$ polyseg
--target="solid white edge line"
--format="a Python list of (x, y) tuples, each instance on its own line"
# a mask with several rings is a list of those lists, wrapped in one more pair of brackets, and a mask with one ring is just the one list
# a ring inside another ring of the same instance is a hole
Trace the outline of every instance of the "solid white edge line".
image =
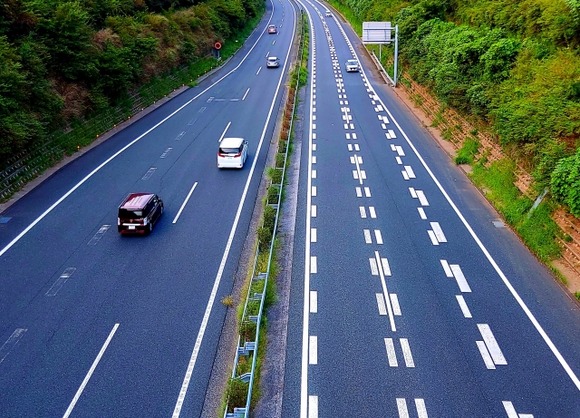
[[(233, 241), (249, 188), (258, 159), (254, 158), (252, 164), (236, 214), (223, 255), (205, 311), (190, 359), (172, 416), (174, 418), (179, 417), (183, 403), (189, 387), (191, 378), (197, 359), (201, 345), (217, 293)], [(259, 155), (275, 105), (276, 101), (275, 99), (279, 92), (291, 49), (289, 47), (284, 66), (280, 75), (276, 89), (261, 135), (255, 155)], [(254, 48), (257, 44), (260, 38), (256, 42), (244, 57), (242, 61), (230, 73), (237, 69)], [(273, 1), (271, 0), (272, 7), (274, 7)], [(291, 37), (294, 38), (294, 31)]]
[(88, 372), (80, 386), (77, 391), (73, 399), (69, 405), (63, 417), (64, 418), (68, 418), (72, 412), (74, 408), (96, 368), (118, 328), (120, 323), (116, 323), (110, 332), (106, 340), (94, 361), (93, 362)]
[(189, 200), (198, 183), (199, 182), (195, 182), (189, 192), (181, 206), (172, 223), (175, 224), (178, 220), (181, 214)]

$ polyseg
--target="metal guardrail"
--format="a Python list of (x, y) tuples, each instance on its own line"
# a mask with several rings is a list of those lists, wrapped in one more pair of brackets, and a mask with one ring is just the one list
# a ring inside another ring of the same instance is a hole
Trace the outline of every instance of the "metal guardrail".
[[(285, 143), (284, 157), (282, 167), (278, 167), (276, 162), (274, 169), (282, 171), (280, 183), (271, 183), (269, 187), (276, 186), (278, 190), (276, 202), (270, 202), (266, 199), (266, 205), (276, 209), (274, 225), (269, 248), (267, 267), (265, 272), (257, 271), (260, 249), (260, 245), (257, 246), (249, 289), (246, 298), (242, 317), (241, 328), (255, 325), (255, 339), (248, 339), (244, 332), (240, 332), (238, 343), (233, 365), (231, 379), (235, 379), (248, 385), (248, 389), (245, 406), (229, 405), (229, 399), (224, 414), (224, 418), (249, 418), (253, 386), (256, 374), (256, 363), (258, 355), (258, 348), (260, 333), (260, 327), (266, 298), (266, 294), (273, 256), (279, 218), (281, 201), (283, 192), (283, 186), (286, 175), (286, 168), (290, 146), (290, 138), (294, 123), (294, 116), (297, 100), (297, 91), (299, 87), (300, 65), (295, 73), (296, 81), (296, 87), (291, 110), (291, 115)], [(251, 368), (249, 372), (238, 373), (241, 358), (247, 359), (251, 357)], [(303, 25), (299, 47), (302, 54), (300, 64), (304, 59), (303, 47), (305, 26)], [(260, 303), (257, 314), (252, 314), (256, 303)], [(229, 408), (233, 412), (228, 412)]]

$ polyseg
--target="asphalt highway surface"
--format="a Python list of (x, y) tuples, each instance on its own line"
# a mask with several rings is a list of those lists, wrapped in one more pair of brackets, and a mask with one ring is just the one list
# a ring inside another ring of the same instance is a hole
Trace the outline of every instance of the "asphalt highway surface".
[[(248, 228), (281, 100), (290, 48), (295, 28), (295, 7), (287, 2), (269, 1), (264, 19), (239, 52), (218, 71), (56, 172), (0, 215), (0, 416), (9, 417), (92, 417), (200, 416), (225, 312), (220, 300), (231, 293), (234, 275)], [(164, 200), (165, 212), (149, 236), (128, 237), (117, 234), (117, 207), (130, 192), (155, 192)], [(249, 156), (242, 170), (217, 170), (216, 161), (219, 140), (226, 136), (243, 137), (249, 142)], [(266, 57), (273, 55), (280, 57), (280, 68), (266, 68)], [(268, 23), (280, 27), (278, 34), (266, 33)]]
[[(300, 0), (311, 21), (311, 61), (302, 160), (288, 332), (287, 356), (282, 417), (511, 417), (580, 417), (580, 311), (577, 304), (558, 284), (550, 272), (533, 257), (453, 163), (379, 77), (370, 72), (367, 55), (360, 54), (360, 41), (333, 10), (328, 17), (325, 5), (314, 1)], [(362, 64), (361, 72), (345, 72), (345, 62), (354, 58)]]

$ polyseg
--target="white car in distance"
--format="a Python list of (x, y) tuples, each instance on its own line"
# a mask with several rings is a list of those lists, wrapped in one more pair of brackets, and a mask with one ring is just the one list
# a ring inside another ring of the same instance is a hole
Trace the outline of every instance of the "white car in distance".
[(271, 56), (267, 58), (266, 66), (269, 68), (274, 68), (279, 67), (280, 63), (279, 58), (277, 57)]
[(226, 137), (222, 139), (219, 145), (217, 156), (217, 168), (242, 168), (248, 156), (248, 142), (243, 138)]
[(359, 70), (359, 64), (357, 60), (355, 59), (350, 59), (346, 61), (345, 67), (347, 72), (358, 72)]

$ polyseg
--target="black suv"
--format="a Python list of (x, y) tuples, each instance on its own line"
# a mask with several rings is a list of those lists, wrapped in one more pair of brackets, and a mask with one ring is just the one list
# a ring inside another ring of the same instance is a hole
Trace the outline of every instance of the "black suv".
[(150, 233), (153, 229), (154, 225), (162, 214), (164, 209), (163, 201), (156, 194), (148, 193), (130, 193), (123, 201), (119, 207), (118, 212), (118, 230), (120, 234), (129, 233)]

